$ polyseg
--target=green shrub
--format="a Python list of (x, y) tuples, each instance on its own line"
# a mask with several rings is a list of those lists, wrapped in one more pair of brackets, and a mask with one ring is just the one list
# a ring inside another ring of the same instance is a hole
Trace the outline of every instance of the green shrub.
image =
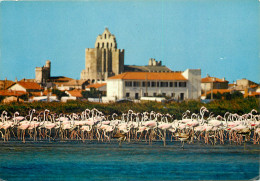
[[(36, 109), (37, 113), (46, 109), (50, 110), (52, 114), (53, 113), (58, 113), (56, 114), (64, 113), (68, 114), (73, 113), (80, 113), (86, 109), (91, 109), (95, 108), (102, 112), (106, 115), (111, 115), (116, 112), (119, 116), (123, 113), (127, 113), (130, 109), (136, 112), (142, 113), (145, 111), (149, 112), (153, 111), (165, 114), (166, 113), (173, 115), (177, 119), (181, 119), (182, 115), (186, 110), (190, 110), (192, 114), (193, 113), (199, 113), (200, 107), (205, 106), (211, 112), (213, 112), (215, 116), (219, 115), (223, 116), (226, 112), (237, 113), (241, 115), (249, 112), (253, 109), (259, 110), (259, 99), (255, 98), (247, 98), (245, 99), (237, 98), (230, 100), (215, 100), (207, 104), (202, 103), (199, 101), (192, 100), (188, 101), (178, 102), (164, 103), (164, 104), (157, 102), (147, 102), (135, 103), (131, 102), (121, 103), (106, 103), (108, 104), (101, 103), (97, 103), (77, 101), (70, 101), (66, 103), (58, 102), (46, 102), (18, 103), (16, 102), (4, 104), (0, 104), (0, 115), (4, 109), (11, 115), (17, 111), (22, 115), (27, 115), (30, 109)], [(208, 112), (205, 116), (209, 116)]]

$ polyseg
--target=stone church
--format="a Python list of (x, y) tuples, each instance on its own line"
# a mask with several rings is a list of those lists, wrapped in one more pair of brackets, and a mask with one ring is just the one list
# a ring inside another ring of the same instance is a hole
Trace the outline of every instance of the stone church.
[(85, 49), (85, 68), (81, 73), (81, 79), (84, 80), (89, 80), (91, 84), (92, 83), (100, 81), (104, 81), (109, 77), (114, 76), (120, 74), (124, 72), (124, 49), (117, 49), (117, 44), (115, 36), (106, 28), (102, 35), (98, 35), (98, 36), (95, 43), (95, 48), (89, 48)]
[(81, 80), (87, 80), (91, 83), (107, 80), (108, 77), (114, 76), (120, 74), (124, 72), (172, 72), (172, 70), (165, 66), (163, 66), (161, 61), (156, 61), (155, 59), (151, 58), (148, 65), (144, 66), (128, 65), (124, 65), (124, 49), (117, 49), (117, 45), (116, 38), (106, 27), (102, 35), (98, 35), (97, 40), (96, 38), (95, 48), (87, 48), (85, 51), (85, 69), (81, 73)]

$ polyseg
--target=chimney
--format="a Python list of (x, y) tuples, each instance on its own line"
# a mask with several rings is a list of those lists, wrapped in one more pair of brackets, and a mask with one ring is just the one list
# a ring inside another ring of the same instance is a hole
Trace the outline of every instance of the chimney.
[(15, 78), (15, 82), (18, 82), (17, 77)]
[(151, 66), (152, 66), (152, 58), (150, 58), (149, 61), (148, 65)]
[(225, 77), (224, 78), (223, 76), (222, 81), (225, 81)]
[(208, 73), (206, 77), (210, 77), (210, 75)]
[(153, 66), (156, 66), (156, 62), (155, 59), (152, 59), (153, 63)]

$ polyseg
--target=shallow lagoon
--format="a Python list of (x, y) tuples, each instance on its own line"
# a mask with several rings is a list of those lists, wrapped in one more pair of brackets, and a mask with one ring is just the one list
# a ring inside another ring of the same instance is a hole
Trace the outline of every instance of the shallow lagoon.
[(247, 180), (255, 178), (259, 175), (260, 150), (260, 146), (247, 143), (246, 147), (243, 145), (206, 145), (198, 142), (193, 144), (185, 144), (185, 150), (181, 149), (180, 142), (168, 142), (167, 146), (163, 147), (162, 142), (155, 142), (151, 145), (145, 142), (131, 143), (124, 142), (120, 148), (117, 142), (108, 143), (86, 142), (84, 143), (75, 141), (65, 142), (44, 142), (27, 142), (24, 144), (20, 142), (10, 142), (6, 143), (0, 142), (0, 179), (7, 180)]

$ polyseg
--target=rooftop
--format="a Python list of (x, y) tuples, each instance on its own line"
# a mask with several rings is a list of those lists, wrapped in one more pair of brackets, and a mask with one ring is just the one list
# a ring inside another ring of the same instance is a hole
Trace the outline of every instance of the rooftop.
[(20, 81), (18, 82), (17, 82), (10, 86), (10, 87), (16, 84), (18, 84), (26, 89), (35, 90), (42, 90), (42, 87), (38, 84), (34, 82), (26, 82)]
[[(213, 89), (212, 92), (214, 94), (220, 93), (221, 94), (231, 92), (233, 91), (230, 89)], [(212, 91), (207, 91), (205, 95), (205, 93), (202, 95), (200, 96), (205, 96), (212, 93), (210, 92)]]
[(67, 77), (61, 76), (58, 76), (54, 77), (50, 77), (49, 81), (52, 82), (67, 82), (71, 80), (75, 80), (74, 79)]
[(229, 82), (223, 78), (223, 79), (218, 78), (214, 77), (207, 77), (209, 76), (206, 77), (201, 79), (202, 84), (203, 83), (214, 82)]
[(0, 88), (5, 89), (8, 87), (9, 87), (13, 84), (16, 83), (10, 80), (0, 80)]
[(82, 91), (83, 90), (73, 89), (75, 90), (66, 91), (66, 94), (67, 92), (70, 96), (75, 97), (83, 97), (81, 93)]
[(102, 87), (106, 85), (106, 83), (97, 83), (89, 85), (85, 88), (97, 88), (95, 89)]
[(27, 93), (23, 91), (19, 91), (5, 90), (0, 90), (0, 95), (3, 96), (20, 96), (25, 94)]
[(188, 80), (181, 74), (183, 73), (177, 72), (126, 72), (109, 78), (107, 79), (114, 79), (131, 80)]
[(150, 65), (144, 66), (129, 65), (125, 65), (124, 67), (124, 71), (127, 72), (172, 72), (172, 70), (165, 66), (148, 66)]
[(85, 80), (77, 80), (73, 79), (71, 80), (62, 84), (65, 86), (76, 86), (84, 84), (84, 83), (89, 81)]

